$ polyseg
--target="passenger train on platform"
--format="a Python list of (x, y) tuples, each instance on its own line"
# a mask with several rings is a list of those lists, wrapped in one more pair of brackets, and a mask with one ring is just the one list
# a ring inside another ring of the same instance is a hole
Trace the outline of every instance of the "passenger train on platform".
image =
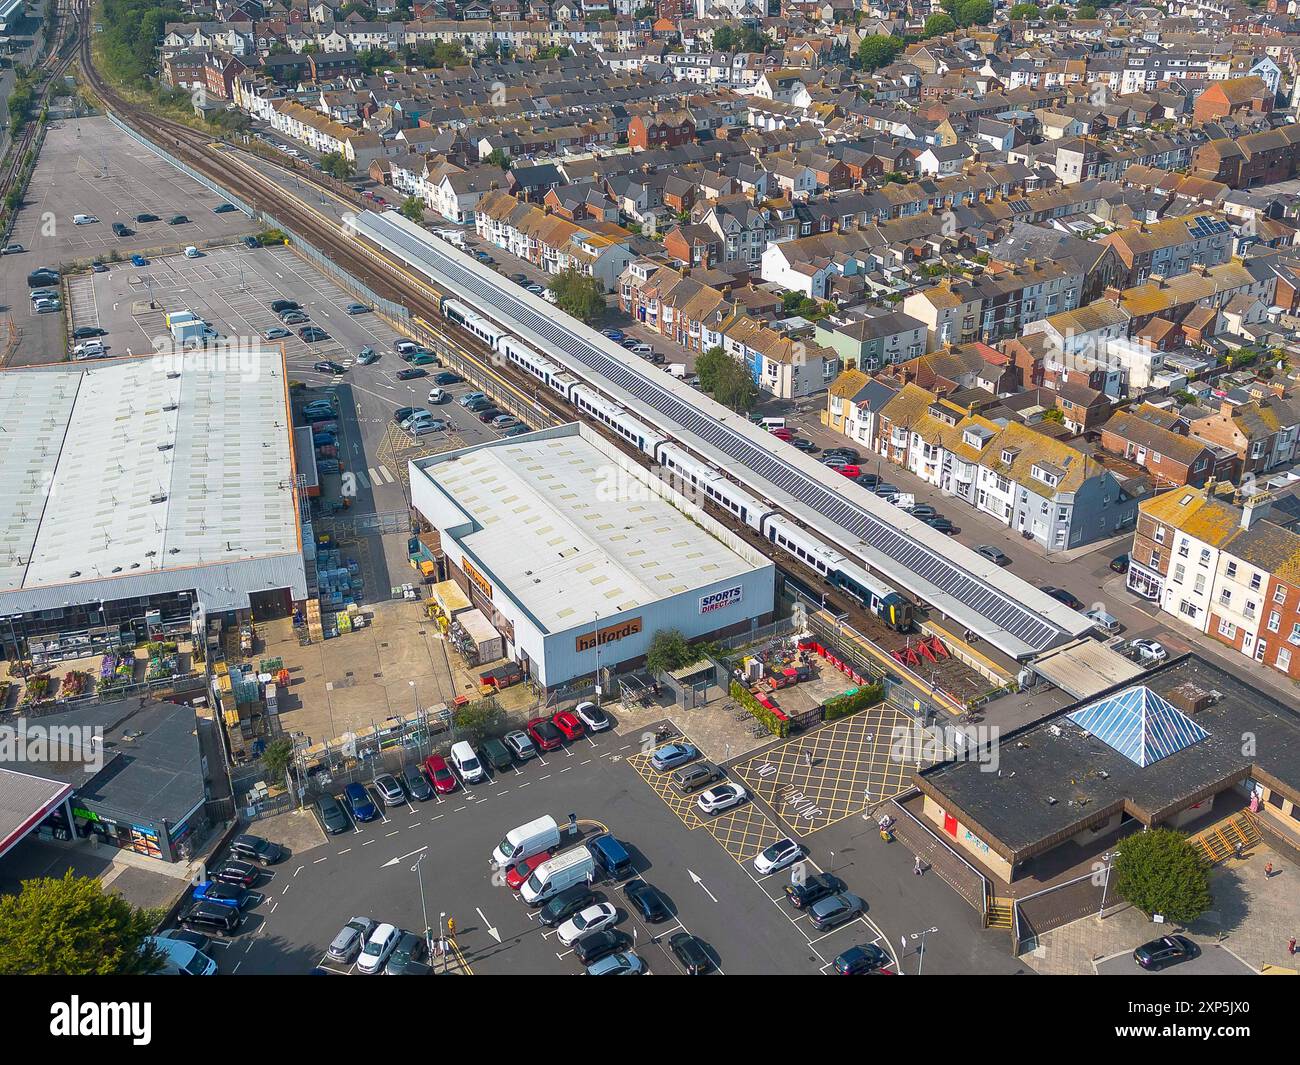
[(539, 353), (454, 298), (442, 298), (440, 308), (444, 318), (476, 336), (499, 357), (529, 374), (578, 410), (606, 426), (680, 481), (732, 513), (736, 519), (823, 576), (833, 586), (846, 592), (898, 633), (912, 630), (915, 607), (906, 597), (869, 573), (864, 567), (842, 555), (779, 511), (723, 475), (717, 468), (696, 456), (580, 380), (551, 359)]

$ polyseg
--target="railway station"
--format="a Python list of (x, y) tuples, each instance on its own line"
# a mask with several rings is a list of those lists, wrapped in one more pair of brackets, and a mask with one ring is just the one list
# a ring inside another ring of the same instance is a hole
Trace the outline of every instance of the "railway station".
[(465, 595), (465, 613), (481, 613), (502, 637), (505, 657), (520, 663), (538, 686), (549, 687), (605, 670), (634, 665), (644, 657), (656, 632), (676, 628), (690, 641), (738, 635), (772, 619), (775, 566), (668, 484), (657, 480), (588, 427), (574, 423), (527, 435), (427, 457), (411, 463), (412, 506), (437, 532), (434, 549)]

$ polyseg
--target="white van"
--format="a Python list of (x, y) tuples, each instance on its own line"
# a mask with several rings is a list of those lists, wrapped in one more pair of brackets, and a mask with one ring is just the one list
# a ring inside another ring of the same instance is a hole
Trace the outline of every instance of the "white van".
[(685, 363), (672, 363), (665, 368), (669, 374), (679, 380), (685, 381), (687, 374), (687, 368)]
[(218, 970), (217, 964), (208, 956), (190, 944), (176, 939), (153, 936), (146, 938), (145, 942), (163, 956), (163, 966), (154, 973), (162, 975), (215, 975)]
[(97, 217), (87, 214), (74, 214), (73, 219), (74, 225), (81, 225), (92, 224), (98, 222)]
[(770, 432), (777, 429), (782, 429), (786, 428), (786, 420), (782, 417), (762, 417), (759, 422), (760, 427)]
[(509, 831), (493, 851), (490, 860), (497, 867), (503, 869), (510, 865), (540, 853), (558, 848), (560, 841), (559, 825), (551, 815), (545, 815)]
[(1084, 612), (1084, 616), (1090, 619), (1098, 628), (1108, 635), (1115, 635), (1121, 631), (1122, 626), (1118, 619), (1099, 606)]
[(525, 902), (532, 906), (540, 905), (564, 889), (585, 882), (596, 874), (592, 855), (585, 846), (579, 845), (541, 863), (522, 886), (520, 893)]
[(184, 257), (192, 259), (197, 258), (201, 256), (201, 253), (196, 246), (191, 245), (184, 248)]
[(484, 780), (486, 775), (481, 762), (470, 744), (465, 741), (459, 741), (451, 746), (450, 759), (452, 764), (466, 783), (474, 783)]

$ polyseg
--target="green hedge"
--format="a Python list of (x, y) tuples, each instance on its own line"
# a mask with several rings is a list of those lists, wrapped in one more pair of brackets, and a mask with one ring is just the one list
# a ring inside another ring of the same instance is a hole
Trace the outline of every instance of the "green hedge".
[(843, 717), (881, 701), (884, 693), (883, 684), (877, 683), (858, 687), (828, 701), (824, 704), (824, 719), (828, 721)]
[(790, 721), (779, 718), (760, 703), (751, 692), (737, 681), (733, 680), (730, 687), (730, 693), (733, 699), (743, 707), (757, 720), (770, 730), (772, 734), (780, 738), (785, 738), (789, 735)]

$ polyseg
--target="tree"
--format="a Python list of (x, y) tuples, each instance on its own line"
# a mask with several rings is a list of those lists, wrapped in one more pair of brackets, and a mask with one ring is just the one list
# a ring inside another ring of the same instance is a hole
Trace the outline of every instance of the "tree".
[(493, 149), (483, 160), (486, 164), (498, 166), (503, 170), (510, 169), (510, 157), (503, 149), (498, 147)]
[(1096, 19), (1098, 12), (1097, 7), (1090, 5), (1080, 5), (1076, 11), (1077, 18), (1083, 20), (1087, 20)]
[(1063, 5), (1055, 4), (1047, 8), (1045, 13), (1046, 17), (1055, 21), (1061, 21), (1069, 18), (1069, 12)]
[(414, 222), (419, 223), (423, 221), (425, 206), (422, 200), (416, 196), (409, 196), (404, 201), (399, 209), (400, 214)]
[(733, 361), (721, 346), (714, 346), (702, 353), (700, 357), (696, 360), (695, 371), (699, 379), (701, 389), (711, 393), (716, 386), (722, 366), (726, 363)]
[(157, 925), (159, 914), (135, 908), (118, 895), (107, 893), (95, 877), (76, 877), (69, 869), (62, 878), (43, 878), (24, 881), (18, 894), (0, 897), (0, 972), (9, 975), (130, 975), (148, 973), (160, 969), (164, 961), (156, 951), (145, 949), (145, 940)]
[(470, 742), (477, 743), (488, 736), (501, 731), (505, 722), (505, 713), (493, 697), (471, 701), (455, 711), (453, 722), (456, 729), (470, 738)]
[(863, 40), (858, 50), (857, 57), (859, 66), (865, 71), (874, 71), (887, 66), (893, 62), (905, 47), (904, 43), (898, 36), (877, 34)]
[(922, 34), (923, 38), (930, 38), (947, 34), (957, 29), (957, 23), (950, 15), (941, 12), (929, 16), (926, 20)]
[(758, 402), (758, 389), (747, 367), (729, 357), (727, 362), (720, 366), (712, 393), (716, 400), (731, 409), (740, 413), (748, 413)]
[(269, 777), (275, 780), (284, 780), (288, 769), (293, 759), (293, 742), (286, 736), (280, 736), (268, 743), (262, 754), (261, 761)]
[(341, 180), (351, 177), (353, 173), (353, 167), (341, 153), (335, 152), (323, 154), (320, 160), (322, 172)]
[(1115, 877), (1114, 889), (1123, 899), (1148, 915), (1161, 914), (1169, 921), (1185, 924), (1190, 923), (1211, 907), (1213, 900), (1209, 885), (1209, 871), (1205, 862), (1185, 836), (1173, 829), (1158, 828), (1130, 836), (1121, 841), (1113, 869)]
[(1023, 21), (1039, 17), (1039, 9), (1037, 4), (1026, 2), (1018, 2), (1010, 10), (1008, 14), (1008, 18), (1013, 21)]
[(600, 284), (595, 278), (580, 273), (573, 269), (566, 269), (552, 280), (549, 287), (556, 297), (556, 306), (583, 322), (590, 322), (601, 314), (605, 308), (605, 300)]
[(994, 8), (991, 0), (964, 0), (959, 6), (955, 16), (960, 25), (964, 26), (979, 25), (987, 25), (992, 21), (994, 14)]
[(669, 673), (690, 663), (694, 657), (682, 632), (676, 629), (657, 630), (653, 635), (646, 659), (646, 667), (653, 674)]

